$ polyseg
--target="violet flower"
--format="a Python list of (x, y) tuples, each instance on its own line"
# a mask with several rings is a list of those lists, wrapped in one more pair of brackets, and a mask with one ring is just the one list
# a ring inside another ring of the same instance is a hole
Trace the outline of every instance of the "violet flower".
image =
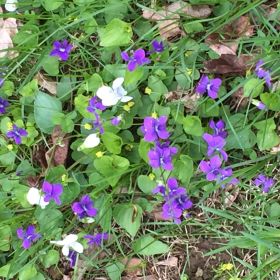
[(95, 235), (85, 235), (84, 238), (88, 239), (88, 245), (92, 245), (101, 246), (101, 245), (103, 241), (104, 240), (108, 240), (108, 233), (98, 233)]
[(162, 140), (168, 139), (169, 135), (169, 133), (166, 128), (167, 117), (166, 116), (162, 116), (158, 118), (157, 119), (152, 117), (145, 117), (143, 127), (142, 125), (141, 130), (144, 134), (144, 140), (148, 142), (153, 142), (160, 139), (164, 139)]
[(93, 207), (94, 205), (93, 201), (91, 199), (88, 195), (84, 195), (79, 202), (74, 202), (72, 205), (72, 209), (75, 214), (80, 218), (78, 219), (82, 219), (86, 217), (93, 217), (97, 215), (97, 209)]
[(62, 40), (64, 41), (55, 41), (53, 44), (53, 48), (51, 52), (50, 51), (50, 56), (55, 56), (59, 57), (62, 61), (64, 61), (68, 60), (69, 56), (70, 53), (73, 48), (73, 45), (69, 44), (67, 40)]
[(61, 196), (63, 192), (63, 188), (61, 184), (52, 184), (46, 181), (44, 181), (42, 187), (43, 192), (45, 193), (44, 200), (45, 202), (49, 202), (50, 200), (54, 200), (57, 205), (61, 205), (61, 203), (60, 196)]
[(95, 120), (93, 121), (93, 125), (94, 129), (95, 129), (99, 130), (100, 134), (103, 134), (104, 132), (104, 128), (102, 124), (102, 122), (100, 117), (97, 113), (93, 114), (95, 115)]
[(154, 40), (152, 43), (153, 52), (155, 52), (160, 53), (164, 51), (164, 45), (162, 41), (160, 41)]
[(215, 123), (212, 119), (209, 123), (210, 129), (211, 127), (214, 131), (214, 136), (219, 136), (223, 138), (226, 138), (228, 134), (225, 129), (225, 124), (223, 120), (220, 120)]
[(103, 103), (99, 101), (97, 96), (92, 97), (89, 101), (89, 106), (87, 107), (87, 111), (91, 113), (96, 113), (96, 109), (101, 110), (99, 111), (104, 111), (107, 107), (102, 104)]
[(111, 120), (111, 124), (115, 126), (118, 126), (120, 123), (122, 119), (122, 117), (120, 116), (115, 116), (117, 117), (113, 117)]
[[(3, 114), (7, 113), (6, 112), (6, 109), (10, 104), (8, 101), (0, 97), (0, 115)], [(1, 80), (0, 82), (0, 88), (1, 86)]]
[(209, 159), (211, 160), (207, 161), (202, 160), (199, 165), (200, 170), (204, 173), (206, 174), (206, 179), (209, 181), (214, 181), (218, 179), (220, 177), (221, 173), (221, 169), (222, 161), (218, 155), (216, 155), (213, 157)]
[(0, 89), (4, 83), (4, 79), (0, 77)]
[(21, 136), (22, 137), (26, 137), (28, 134), (26, 130), (17, 126), (16, 124), (13, 124), (13, 126), (12, 130), (8, 131), (6, 134), (7, 137), (13, 139), (17, 145), (21, 144), (22, 142)]
[(31, 245), (40, 238), (41, 238), (41, 235), (38, 233), (37, 233), (34, 225), (29, 225), (26, 230), (25, 232), (23, 229), (24, 228), (18, 228), (17, 231), (17, 235), (19, 239), (23, 240), (22, 246), (25, 250), (26, 249), (30, 248)]
[(202, 75), (202, 76), (196, 88), (196, 92), (202, 95), (206, 93), (207, 91), (208, 96), (213, 99), (216, 99), (218, 96), (218, 92), (220, 88), (222, 81), (220, 78), (210, 79), (206, 75)]
[(256, 74), (258, 78), (263, 79), (264, 79), (266, 84), (268, 88), (271, 88), (271, 78), (270, 71), (264, 70), (262, 66), (264, 63), (264, 61), (263, 60), (259, 60), (256, 65), (255, 74)]
[(66, 257), (69, 261), (69, 263), (71, 268), (75, 267), (75, 266), (77, 259), (77, 252), (73, 250), (70, 250), (69, 253), (68, 257)]
[(135, 52), (134, 51), (130, 57), (127, 52), (121, 52), (121, 56), (124, 61), (128, 62), (128, 64), (127, 66), (129, 71), (131, 72), (135, 70), (137, 66), (139, 66), (150, 63), (150, 61), (146, 56), (145, 50), (141, 49), (137, 49)]
[(203, 135), (203, 139), (207, 142), (208, 146), (208, 150), (207, 153), (208, 157), (212, 156), (213, 154), (217, 152), (221, 154), (224, 160), (227, 161), (228, 157), (227, 153), (223, 150), (224, 147), (226, 143), (225, 139), (219, 136), (214, 136), (207, 133), (204, 133)]
[(266, 175), (260, 174), (259, 174), (257, 178), (254, 180), (254, 184), (259, 187), (260, 186), (262, 187), (262, 191), (267, 194), (270, 189), (274, 184), (275, 183), (273, 179), (265, 176)]
[(177, 153), (177, 149), (178, 148), (169, 146), (169, 142), (165, 142), (167, 143), (159, 144), (161, 143), (156, 143), (155, 149), (151, 149), (148, 153), (149, 161), (150, 165), (154, 168), (158, 168), (161, 167), (166, 170), (170, 170), (169, 171), (173, 170), (172, 157), (174, 155)]
[(266, 108), (265, 104), (261, 103), (263, 102), (257, 102), (259, 103), (255, 106), (260, 110), (265, 110)]
[(225, 183), (224, 181), (226, 180), (233, 175), (233, 173), (232, 168), (224, 168), (226, 169), (221, 169), (221, 174), (219, 180), (216, 182), (219, 184), (221, 184), (221, 187), (224, 188), (228, 186), (229, 185), (237, 185), (239, 182), (240, 181), (236, 178), (232, 178), (229, 182)]

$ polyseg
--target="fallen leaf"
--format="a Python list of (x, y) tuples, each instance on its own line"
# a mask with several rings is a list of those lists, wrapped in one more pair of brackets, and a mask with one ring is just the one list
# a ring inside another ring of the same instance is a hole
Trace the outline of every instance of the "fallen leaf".
[(28, 185), (28, 186), (33, 187), (34, 187), (38, 186), (39, 182), (41, 176), (39, 175), (35, 175), (37, 176), (31, 176), (27, 177), (26, 181)]
[(57, 83), (53, 81), (51, 81), (47, 79), (46, 78), (42, 73), (38, 72), (38, 73), (35, 77), (35, 78), (38, 82), (39, 85), (43, 88), (47, 90), (52, 94), (55, 95), (57, 92)]
[(251, 25), (249, 16), (242, 16), (240, 17), (232, 22), (232, 23), (226, 25), (222, 30), (222, 32), (226, 35), (231, 38), (250, 37), (254, 34), (254, 27), (255, 26)]
[(233, 192), (225, 192), (225, 196), (224, 203), (226, 208), (231, 207), (234, 202), (237, 198), (239, 194), (239, 188), (235, 188), (231, 191)]
[(158, 280), (160, 279), (156, 278), (152, 275), (146, 275), (148, 276), (138, 277), (133, 277), (133, 278), (130, 276), (125, 276), (120, 279), (125, 280)]
[(48, 164), (45, 156), (46, 150), (45, 146), (41, 145), (38, 145), (34, 147), (32, 157), (33, 162), (37, 163), (43, 170), (48, 168)]
[(202, 277), (204, 273), (203, 271), (199, 266), (195, 274), (195, 276), (198, 278)]
[(133, 277), (137, 276), (142, 275), (142, 270), (145, 265), (142, 261), (141, 259), (137, 258), (132, 258), (130, 259), (126, 258), (122, 260), (122, 262), (125, 266), (125, 271), (127, 276)]
[(222, 54), (220, 58), (216, 59), (212, 59), (208, 61), (204, 62), (204, 64), (206, 68), (209, 73), (222, 74), (230, 74), (228, 73), (235, 74), (244, 75), (246, 72), (247, 68), (249, 68), (247, 64), (252, 58), (251, 56), (243, 55), (238, 56), (230, 54)]
[[(1, 19), (0, 22), (0, 58), (2, 58), (6, 56), (10, 58), (14, 58), (19, 54), (13, 50), (11, 50), (14, 46), (13, 44), (12, 37), (18, 32), (16, 20), (15, 18), (10, 18), (6, 19)], [(0, 6), (0, 15), (3, 12)]]
[(143, 18), (153, 21), (157, 21), (159, 28), (159, 32), (162, 38), (167, 39), (165, 40), (170, 40), (178, 36), (186, 34), (180, 29), (179, 25), (180, 13), (191, 17), (198, 18), (205, 18), (211, 14), (211, 9), (206, 5), (197, 5), (193, 6), (184, 2), (177, 2), (168, 6), (161, 10), (157, 11), (150, 10), (146, 9), (143, 10)]
[(160, 261), (155, 264), (157, 265), (168, 266), (173, 267), (177, 267), (178, 263), (178, 258), (176, 257), (169, 257), (169, 258), (163, 261)]

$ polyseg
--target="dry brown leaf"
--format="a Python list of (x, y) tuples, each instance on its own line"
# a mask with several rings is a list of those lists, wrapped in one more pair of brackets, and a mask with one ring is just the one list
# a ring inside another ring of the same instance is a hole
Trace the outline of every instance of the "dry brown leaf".
[(169, 257), (169, 258), (163, 261), (160, 261), (155, 264), (157, 265), (168, 266), (173, 267), (177, 267), (178, 265), (178, 258), (176, 257)]
[(158, 280), (160, 279), (156, 278), (152, 275), (146, 275), (148, 276), (138, 277), (125, 276), (120, 279), (124, 280)]
[(55, 166), (60, 165), (64, 165), (66, 161), (68, 154), (69, 142), (69, 138), (67, 138), (67, 134), (66, 134), (61, 130), (60, 126), (56, 126), (53, 131), (51, 136), (53, 145), (55, 145), (55, 150), (53, 156), (53, 163)]
[(133, 277), (137, 276), (142, 275), (142, 268), (145, 266), (141, 259), (137, 258), (132, 258), (130, 259), (126, 258), (122, 260), (122, 262), (125, 266), (125, 271), (127, 276)]
[(231, 38), (250, 37), (254, 34), (254, 27), (255, 26), (251, 25), (249, 16), (242, 16), (240, 17), (231, 23), (225, 26), (222, 30), (223, 33)]
[(238, 188), (234, 188), (232, 192), (225, 192), (226, 197), (225, 198), (224, 203), (226, 208), (231, 207), (234, 202), (237, 198), (239, 194), (239, 190), (241, 189)]
[(39, 175), (35, 175), (37, 176), (31, 176), (27, 177), (26, 182), (28, 185), (28, 186), (33, 187), (37, 187), (39, 183), (39, 181), (41, 176)]
[(47, 169), (48, 165), (45, 155), (46, 154), (46, 150), (45, 146), (41, 145), (38, 145), (34, 147), (33, 152), (32, 158), (33, 162), (37, 163), (43, 170), (46, 169)]
[(47, 90), (52, 94), (55, 95), (57, 92), (57, 83), (53, 81), (51, 81), (47, 79), (46, 78), (42, 73), (38, 72), (38, 73), (35, 77), (35, 78), (38, 82), (39, 85), (43, 88)]
[(205, 18), (211, 14), (211, 9), (206, 5), (197, 5), (193, 6), (181, 1), (182, 2), (177, 2), (170, 5), (161, 10), (157, 11), (149, 10), (143, 10), (143, 18), (153, 21), (157, 21), (159, 26), (159, 32), (162, 38), (169, 40), (174, 39), (172, 38), (186, 34), (180, 29), (179, 25), (180, 13), (191, 17), (198, 18)]
[(228, 54), (222, 54), (220, 58), (216, 59), (214, 59), (204, 62), (204, 64), (206, 68), (209, 73), (222, 74), (236, 74), (243, 75), (245, 74), (248, 67), (247, 63), (252, 59), (251, 56), (241, 55), (238, 58), (236, 55)]
[[(18, 54), (18, 53), (12, 50), (8, 50), (13, 48), (14, 47), (12, 39), (13, 36), (18, 32), (16, 20), (15, 18), (9, 18), (7, 19), (1, 19), (0, 22), (0, 58), (2, 58), (6, 56), (10, 58), (15, 58)], [(0, 6), (0, 15), (3, 12)]]

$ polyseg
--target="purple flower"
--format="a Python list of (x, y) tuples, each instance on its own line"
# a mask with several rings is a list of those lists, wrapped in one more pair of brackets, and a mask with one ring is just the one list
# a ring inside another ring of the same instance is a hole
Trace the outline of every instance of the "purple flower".
[(259, 110), (265, 110), (266, 108), (265, 104), (263, 104), (263, 103), (259, 101), (257, 105), (256, 105)]
[(191, 208), (193, 204), (192, 202), (187, 195), (186, 192), (185, 188), (181, 187), (178, 186), (178, 181), (174, 178), (169, 178), (167, 181), (168, 191), (165, 192), (168, 193), (163, 195), (165, 200), (165, 202), (162, 208), (162, 217), (165, 219), (170, 219), (174, 220), (174, 222), (178, 224), (181, 223), (181, 218), (184, 213), (186, 210)]
[(164, 46), (162, 41), (160, 41), (154, 40), (152, 43), (152, 47), (154, 52), (160, 53), (164, 51)]
[(240, 181), (236, 178), (232, 178), (229, 182), (225, 183), (223, 182), (233, 175), (233, 172), (231, 168), (224, 168), (226, 169), (221, 169), (221, 175), (218, 181), (217, 182), (218, 184), (222, 183), (221, 186), (223, 188), (224, 188), (229, 185), (237, 185), (239, 182)]
[[(6, 108), (10, 105), (8, 101), (0, 97), (0, 114), (5, 114), (6, 112)], [(1, 79), (0, 81), (0, 88), (1, 86)]]
[(155, 148), (150, 150), (148, 153), (149, 161), (150, 165), (154, 168), (158, 168), (161, 167), (166, 170), (173, 170), (172, 157), (174, 155), (177, 153), (177, 149), (178, 148), (169, 146), (169, 142), (162, 143), (164, 144), (156, 143), (156, 144)]
[(145, 50), (141, 49), (138, 49), (134, 52), (133, 53), (131, 57), (129, 56), (127, 52), (122, 52), (121, 55), (124, 61), (128, 62), (128, 70), (131, 72), (135, 70), (138, 64), (138, 66), (139, 66), (150, 63), (150, 61), (146, 56)]
[(101, 104), (103, 103), (98, 100), (98, 97), (95, 96), (93, 97), (89, 100), (89, 106), (87, 107), (87, 111), (91, 113), (95, 113), (97, 108), (99, 110), (101, 111), (104, 111), (107, 107)]
[(95, 235), (85, 235), (84, 238), (88, 239), (88, 245), (92, 245), (101, 246), (101, 245), (103, 241), (103, 240), (107, 240), (108, 238), (108, 233), (98, 233)]
[(75, 265), (77, 260), (77, 252), (73, 250), (71, 250), (70, 249), (69, 254), (67, 258), (68, 259), (70, 263), (70, 267), (72, 268), (76, 266)]
[(52, 184), (46, 181), (44, 181), (42, 187), (43, 192), (45, 193), (44, 200), (45, 202), (49, 202), (52, 198), (54, 200), (57, 205), (61, 205), (61, 202), (60, 197), (63, 192), (63, 188), (61, 184)]
[(94, 205), (93, 201), (91, 199), (88, 195), (84, 195), (79, 202), (74, 202), (72, 205), (72, 209), (75, 214), (78, 215), (79, 219), (82, 219), (86, 217), (92, 217), (96, 216), (97, 212), (97, 209), (93, 207)]
[(32, 244), (33, 243), (38, 240), (41, 236), (40, 234), (36, 233), (35, 226), (33, 225), (29, 225), (26, 230), (25, 232), (22, 227), (17, 229), (17, 234), (18, 238), (23, 240), (22, 247), (25, 249), (29, 249)]
[(219, 136), (214, 136), (207, 133), (204, 133), (203, 135), (203, 139), (207, 142), (208, 146), (208, 150), (207, 153), (208, 157), (212, 156), (213, 154), (217, 152), (221, 154), (224, 160), (227, 161), (228, 157), (227, 153), (223, 150), (223, 146), (224, 147), (226, 143), (225, 139)]
[(222, 161), (218, 155), (217, 155), (213, 157), (208, 161), (206, 161), (202, 160), (199, 165), (200, 170), (204, 173), (206, 174), (206, 179), (209, 181), (214, 181), (218, 179), (220, 177), (221, 173), (221, 169)]
[(209, 123), (210, 129), (211, 127), (214, 131), (214, 136), (219, 136), (223, 138), (226, 138), (228, 134), (227, 133), (225, 129), (225, 124), (223, 120), (220, 120), (215, 123), (212, 119)]
[(168, 139), (169, 135), (169, 133), (166, 128), (167, 117), (166, 116), (162, 116), (157, 119), (156, 119), (152, 117), (145, 117), (143, 127), (142, 125), (141, 129), (144, 134), (144, 140), (148, 142), (153, 142), (160, 139), (164, 139), (162, 140)]
[(118, 126), (120, 123), (122, 119), (121, 116), (115, 116), (117, 117), (113, 117), (111, 120), (111, 124), (115, 126)]
[(0, 89), (4, 83), (4, 79), (0, 77)]
[(222, 82), (222, 80), (218, 78), (213, 79), (209, 79), (208, 76), (204, 75), (203, 74), (196, 88), (196, 92), (200, 94), (203, 94), (207, 92), (208, 96), (213, 99), (216, 99), (218, 96), (218, 92)]
[(259, 174), (257, 178), (254, 180), (254, 184), (259, 187), (260, 186), (261, 186), (264, 193), (268, 193), (268, 192), (270, 189), (274, 184), (275, 183), (273, 179), (265, 176), (263, 174)]
[(271, 78), (270, 71), (264, 70), (262, 67), (262, 66), (264, 63), (264, 61), (263, 60), (259, 60), (257, 64), (256, 65), (255, 74), (256, 74), (258, 78), (263, 79), (264, 79), (268, 88), (272, 87), (271, 86)]
[(70, 53), (73, 48), (73, 45), (69, 44), (67, 40), (62, 40), (64, 41), (55, 41), (53, 44), (53, 48), (50, 54), (50, 56), (55, 56), (59, 57), (62, 61), (64, 61), (68, 60), (69, 56)]
[(26, 137), (28, 134), (26, 130), (22, 128), (20, 128), (15, 124), (13, 124), (13, 129), (7, 132), (6, 136), (9, 138), (12, 138), (15, 142), (15, 143), (19, 145), (20, 143), (21, 145), (22, 141), (21, 137)]
[(95, 120), (93, 122), (93, 126), (94, 128), (99, 130), (100, 134), (103, 134), (104, 132), (104, 126), (103, 128), (102, 122), (100, 116), (96, 113), (94, 113), (95, 117)]

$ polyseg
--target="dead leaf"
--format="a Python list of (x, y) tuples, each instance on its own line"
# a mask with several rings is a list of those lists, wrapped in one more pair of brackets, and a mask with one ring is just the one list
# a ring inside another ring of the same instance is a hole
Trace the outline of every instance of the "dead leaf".
[(280, 153), (280, 144), (272, 148), (270, 152), (271, 154), (275, 154)]
[(250, 37), (254, 34), (254, 27), (255, 26), (251, 25), (249, 16), (242, 16), (240, 17), (231, 23), (226, 25), (222, 30), (223, 33), (231, 38)]
[(53, 81), (51, 81), (47, 79), (46, 78), (42, 73), (38, 72), (38, 73), (35, 77), (35, 78), (38, 82), (39, 85), (43, 88), (47, 90), (52, 94), (55, 95), (57, 92), (57, 83)]
[(37, 163), (43, 170), (48, 168), (48, 164), (45, 156), (46, 150), (45, 146), (41, 145), (38, 145), (34, 147), (33, 152), (32, 158), (33, 162)]
[(133, 277), (137, 276), (142, 275), (142, 269), (145, 265), (142, 261), (141, 259), (137, 258), (132, 258), (130, 259), (126, 258), (122, 260), (122, 262), (125, 266), (125, 271), (127, 276)]
[(248, 105), (249, 101), (249, 98), (244, 96), (244, 92), (243, 87), (239, 87), (231, 96), (231, 102), (230, 106), (231, 108), (236, 110), (236, 111), (240, 108), (244, 108)]
[(37, 176), (31, 176), (27, 177), (26, 181), (28, 185), (28, 186), (33, 187), (37, 187), (39, 183), (39, 181), (41, 177), (40, 175), (35, 175)]
[(228, 54), (222, 54), (220, 58), (216, 59), (214, 59), (204, 62), (204, 64), (206, 68), (209, 73), (222, 74), (235, 74), (244, 75), (246, 72), (247, 68), (249, 68), (247, 64), (253, 58), (250, 56), (244, 55), (240, 55), (238, 58), (236, 55)]
[(193, 6), (181, 1), (182, 2), (177, 2), (170, 5), (159, 11), (147, 10), (148, 9), (143, 10), (143, 18), (153, 21), (157, 21), (159, 26), (159, 32), (162, 38), (169, 40), (173, 39), (175, 37), (180, 36), (186, 34), (180, 29), (179, 25), (180, 13), (191, 17), (198, 18), (205, 18), (211, 14), (211, 9), (206, 5), (197, 5)]
[(158, 280), (160, 279), (156, 278), (152, 275), (146, 275), (148, 276), (138, 277), (133, 277), (133, 278), (130, 276), (125, 276), (120, 279), (125, 280)]
[(237, 188), (234, 188), (232, 192), (225, 192), (225, 198), (224, 203), (226, 208), (227, 208), (231, 207), (234, 202), (237, 198), (239, 194), (239, 190), (241, 189)]
[[(2, 58), (6, 56), (10, 58), (14, 58), (19, 54), (13, 50), (9, 50), (14, 47), (12, 39), (13, 36), (18, 32), (16, 20), (15, 18), (10, 18), (6, 19), (1, 19), (0, 22), (0, 58)], [(0, 6), (0, 15), (3, 12)]]
[(169, 258), (163, 261), (160, 261), (155, 264), (157, 265), (168, 266), (173, 267), (177, 267), (178, 265), (178, 258), (176, 257), (169, 257)]

